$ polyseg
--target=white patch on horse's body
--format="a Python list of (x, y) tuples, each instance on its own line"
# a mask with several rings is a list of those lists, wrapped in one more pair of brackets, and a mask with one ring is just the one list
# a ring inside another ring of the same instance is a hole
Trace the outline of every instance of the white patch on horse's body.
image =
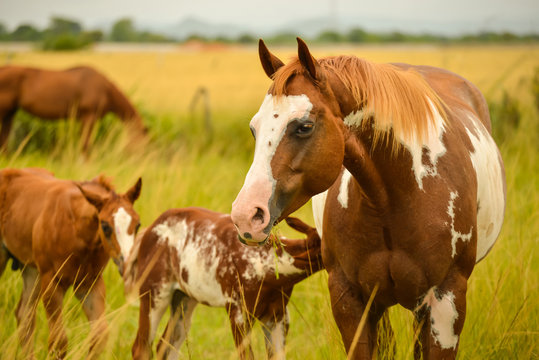
[[(401, 133), (396, 139), (409, 151), (412, 158), (412, 168), (419, 188), (423, 191), (423, 184), (422, 179), (426, 176), (434, 176), (438, 175), (437, 168), (437, 160), (446, 153), (446, 148), (442, 140), (444, 132), (444, 120), (430, 99), (429, 101), (431, 110), (434, 115), (433, 121), (429, 121), (427, 131), (425, 138), (421, 142), (414, 133), (409, 136), (405, 136)], [(368, 116), (374, 116), (374, 113), (368, 113), (361, 109), (347, 115), (344, 119), (344, 123), (349, 126), (357, 127), (361, 126), (362, 121)], [(423, 154), (423, 149), (428, 150), (430, 164), (423, 164), (422, 160)], [(380, 128), (380, 130), (389, 131), (389, 128)]]
[(362, 122), (365, 117), (374, 116), (374, 112), (367, 112), (363, 109), (359, 109), (359, 110), (354, 111), (345, 116), (343, 120), (345, 125), (350, 126), (357, 127), (361, 126)]
[(268, 273), (273, 273), (281, 275), (291, 275), (304, 272), (305, 271), (294, 266), (294, 258), (284, 250), (280, 256), (275, 255), (274, 251), (260, 251), (256, 248), (243, 247), (243, 253), (241, 258), (248, 261), (248, 265), (242, 275), (243, 279), (261, 281)]
[(347, 208), (348, 206), (349, 188), (349, 184), (352, 177), (351, 173), (348, 170), (344, 169), (339, 190), (339, 193), (337, 199), (343, 208)]
[(452, 255), (453, 258), (457, 254), (456, 249), (456, 244), (458, 240), (469, 242), (471, 240), (473, 227), (470, 230), (466, 235), (455, 230), (455, 208), (454, 201), (458, 196), (458, 192), (450, 192), (450, 198), (447, 212), (451, 219), (451, 235)]
[(430, 309), (431, 335), (440, 346), (443, 349), (455, 349), (458, 343), (459, 337), (454, 331), (454, 323), (458, 317), (458, 313), (454, 302), (455, 298), (453, 292), (449, 291), (442, 295), (436, 293), (438, 288), (434, 287), (428, 291), (419, 307), (424, 305), (428, 305)]
[(315, 225), (318, 234), (322, 239), (323, 229), (323, 218), (325, 205), (327, 198), (328, 190), (323, 192), (316, 195), (312, 197), (312, 208)]
[[(398, 140), (410, 153), (412, 157), (412, 168), (419, 188), (423, 191), (423, 177), (428, 176), (432, 176), (433, 177), (438, 175), (437, 168), (437, 160), (446, 153), (446, 148), (443, 142), (443, 135), (445, 131), (443, 118), (431, 102), (429, 100), (434, 117), (434, 122), (428, 122), (428, 130), (425, 139), (421, 142), (413, 135), (407, 139), (403, 136), (399, 136)], [(424, 164), (422, 160), (424, 149), (428, 150), (430, 164)]]
[(477, 244), (476, 261), (481, 260), (487, 253), (494, 244), (498, 236), (502, 226), (505, 208), (505, 199), (501, 158), (499, 151), (493, 139), (481, 122), (475, 118), (471, 117), (474, 127), (473, 132), (468, 129), (466, 130), (475, 150), (469, 154), (476, 174), (477, 182), (477, 200), (478, 204), (477, 221)]
[(128, 234), (128, 230), (132, 220), (132, 218), (126, 211), (122, 206), (113, 214), (115, 234), (121, 250), (122, 256), (127, 260), (134, 242), (135, 234)]
[(199, 229), (195, 230), (191, 225), (184, 220), (171, 222), (168, 220), (156, 226), (152, 229), (159, 237), (159, 242), (163, 242), (174, 248), (177, 252), (179, 263), (179, 274), (186, 270), (189, 279), (186, 281), (180, 276), (181, 291), (185, 293), (190, 297), (199, 301), (203, 301), (211, 306), (218, 307), (226, 306), (227, 302), (232, 301), (230, 294), (224, 294), (220, 284), (217, 279), (218, 266), (221, 260), (220, 255), (223, 251), (218, 251), (218, 246), (225, 246), (216, 241), (214, 232), (214, 224), (210, 224), (203, 230)]
[(309, 99), (306, 95), (281, 96), (274, 98), (271, 94), (267, 94), (259, 110), (252, 119), (250, 125), (256, 132), (256, 142), (253, 162), (246, 176), (244, 184), (241, 193), (243, 193), (243, 189), (256, 189), (256, 195), (258, 199), (267, 204), (274, 191), (276, 180), (274, 179), (271, 167), (271, 161), (289, 123), (294, 120), (308, 118), (312, 109), (312, 105)]

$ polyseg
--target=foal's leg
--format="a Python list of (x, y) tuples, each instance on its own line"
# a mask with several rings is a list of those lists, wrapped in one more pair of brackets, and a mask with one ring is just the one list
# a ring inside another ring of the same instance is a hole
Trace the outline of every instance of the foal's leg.
[(286, 338), (289, 328), (289, 317), (287, 309), (285, 307), (285, 312), (281, 318), (273, 318), (270, 320), (265, 322), (263, 328), (265, 339), (266, 350), (268, 359), (272, 359), (274, 360), (286, 358), (285, 348)]
[(416, 343), (414, 352), (417, 359), (422, 351), (424, 360), (455, 359), (457, 353), (459, 337), (464, 324), (466, 309), (466, 300), (467, 278), (458, 271), (452, 271), (441, 286), (431, 288), (424, 297), (423, 301), (415, 312), (417, 322), (422, 325), (420, 336), (420, 344)]
[(55, 281), (54, 276), (49, 273), (45, 274), (42, 274), (41, 284), (42, 298), (49, 324), (49, 336), (48, 345), (49, 353), (53, 359), (63, 359), (67, 352), (68, 339), (63, 327), (62, 312), (62, 306), (65, 290)]
[(75, 292), (76, 297), (81, 301), (84, 312), (90, 324), (91, 329), (90, 334), (91, 341), (88, 358), (93, 358), (98, 356), (98, 355), (105, 347), (108, 335), (108, 327), (104, 316), (105, 308), (106, 288), (102, 277), (100, 276), (95, 282), (89, 292), (80, 290)]
[(227, 306), (227, 310), (231, 325), (235, 345), (241, 360), (254, 359), (254, 357), (250, 343), (250, 338), (252, 326), (252, 322), (254, 321), (253, 317), (243, 312), (241, 303), (240, 305), (231, 305)]
[(355, 286), (349, 283), (344, 274), (339, 269), (334, 269), (329, 272), (329, 278), (328, 280), (333, 314), (341, 334), (346, 350), (349, 354), (349, 358), (356, 359), (371, 359), (376, 348), (377, 336), (377, 323), (383, 311), (374, 308), (374, 305), (369, 309), (364, 326), (358, 338), (355, 339), (362, 316), (366, 309), (367, 299), (363, 299), (359, 289)]
[(169, 284), (160, 289), (153, 288), (149, 290), (141, 289), (139, 316), (139, 325), (136, 338), (132, 348), (132, 353), (133, 359), (141, 359), (146, 360), (151, 358), (152, 352), (152, 344), (160, 321), (168, 305), (170, 304), (172, 295)]
[(39, 297), (40, 288), (39, 279), (39, 274), (36, 268), (26, 266), (22, 269), (23, 284), (23, 290), (15, 313), (18, 325), (18, 335), (23, 351), (24, 357), (29, 359), (34, 358), (33, 353), (33, 338), (35, 326), (35, 320), (37, 304)]
[(170, 308), (171, 312), (169, 321), (161, 339), (157, 347), (157, 359), (178, 359), (180, 354), (179, 351), (181, 346), (185, 340), (191, 325), (191, 319), (195, 308), (198, 302), (190, 298), (185, 294), (177, 290), (173, 294)]

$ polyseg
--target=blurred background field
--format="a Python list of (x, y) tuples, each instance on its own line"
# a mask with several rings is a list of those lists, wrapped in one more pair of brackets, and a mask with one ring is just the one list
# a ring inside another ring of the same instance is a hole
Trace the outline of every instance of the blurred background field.
[[(219, 47), (204, 45), (170, 45), (163, 51), (138, 49), (127, 51), (84, 50), (71, 52), (0, 51), (0, 63), (59, 69), (82, 64), (95, 67), (119, 86), (135, 104), (150, 129), (150, 141), (143, 145), (132, 143), (117, 118), (108, 115), (95, 130), (93, 150), (87, 160), (79, 153), (78, 124), (72, 121), (44, 122), (21, 112), (17, 114), (7, 154), (0, 155), (0, 167), (44, 166), (61, 178), (88, 179), (102, 173), (112, 177), (118, 191), (125, 191), (141, 175), (143, 179), (142, 194), (135, 207), (140, 214), (143, 226), (148, 226), (162, 212), (170, 207), (200, 206), (228, 213), (250, 165), (254, 144), (247, 124), (257, 110), (270, 83), (261, 68), (255, 46), (224, 45)], [(468, 78), (480, 88), (491, 105), (494, 134), (504, 157), (507, 176), (508, 197), (504, 227), (497, 244), (489, 255), (476, 267), (469, 283), (467, 319), (460, 343), (459, 359), (530, 359), (539, 357), (539, 262), (537, 248), (539, 236), (539, 45), (419, 45), (312, 46), (314, 56), (352, 54), (377, 62), (403, 62), (443, 67)], [(331, 312), (327, 290), (327, 274), (322, 272), (297, 285), (290, 302), (291, 326), (288, 337), (287, 356), (291, 359), (342, 359), (346, 358)], [(182, 349), (182, 359), (219, 359), (236, 358), (227, 317), (223, 309), (212, 309), (201, 305), (195, 312), (192, 329)], [(104, 359), (128, 359), (137, 328), (138, 312), (135, 305), (125, 305), (121, 279), (111, 262), (106, 270), (107, 310), (111, 333)], [(7, 270), (0, 279), (0, 359), (17, 359), (16, 323), (14, 313), (22, 285), (19, 273)], [(64, 311), (70, 344), (69, 359), (84, 359), (89, 327), (76, 299), (68, 295)], [(398, 360), (412, 357), (412, 317), (406, 311), (395, 306), (390, 313), (396, 335)], [(38, 311), (36, 346), (39, 360), (47, 358), (46, 339), (48, 332), (43, 308), (41, 304)], [(202, 88), (206, 91), (212, 132), (205, 123), (204, 100), (191, 106), (195, 93)], [(262, 358), (264, 344), (261, 330), (257, 326), (253, 338), (257, 358)], [(270, 49), (283, 60), (294, 56), (295, 47), (279, 46)], [(296, 214), (313, 225), (308, 203)], [(281, 224), (276, 231), (291, 236), (300, 236)]]

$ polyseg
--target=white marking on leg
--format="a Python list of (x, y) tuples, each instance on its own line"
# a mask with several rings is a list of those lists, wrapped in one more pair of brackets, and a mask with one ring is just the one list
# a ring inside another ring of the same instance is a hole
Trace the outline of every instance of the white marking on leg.
[(149, 316), (150, 323), (149, 336), (149, 343), (151, 344), (155, 337), (157, 329), (159, 325), (161, 319), (168, 305), (170, 304), (172, 292), (171, 286), (169, 283), (165, 283), (156, 291), (152, 293), (153, 297), (151, 301), (154, 305), (150, 307)]
[(285, 359), (286, 357), (285, 349), (286, 341), (286, 336), (288, 324), (288, 313), (286, 312), (284, 318), (277, 322), (265, 322), (266, 327), (265, 330), (266, 335), (269, 339), (269, 341), (266, 345), (269, 349), (273, 355), (271, 358), (272, 360)]
[(115, 234), (121, 250), (122, 255), (124, 259), (128, 259), (131, 249), (134, 243), (135, 233), (129, 234), (128, 230), (132, 220), (132, 218), (123, 207), (120, 207), (113, 215)]
[(458, 313), (454, 302), (455, 298), (453, 292), (449, 291), (441, 296), (436, 294), (437, 288), (433, 287), (426, 294), (422, 304), (419, 306), (427, 305), (430, 307), (431, 335), (440, 346), (443, 349), (455, 349), (458, 343), (459, 336), (454, 333), (454, 324), (458, 317)]
[(477, 214), (477, 244), (476, 261), (480, 261), (494, 244), (501, 230), (503, 221), (505, 208), (504, 175), (502, 168), (502, 162), (500, 153), (493, 139), (481, 122), (474, 117), (470, 117), (474, 125), (473, 133), (467, 128), (467, 132), (475, 151), (470, 153), (470, 158), (476, 173), (477, 183), (477, 202), (479, 208)]
[(339, 189), (339, 193), (337, 198), (339, 202), (343, 208), (347, 208), (348, 206), (349, 188), (349, 184), (352, 177), (351, 173), (347, 170), (345, 169), (343, 172)]
[(451, 233), (452, 257), (453, 257), (457, 254), (456, 249), (456, 244), (459, 239), (468, 243), (471, 239), (473, 227), (470, 230), (466, 235), (455, 230), (455, 210), (454, 201), (458, 196), (458, 192), (450, 192), (450, 198), (447, 212), (451, 219), (450, 229)]

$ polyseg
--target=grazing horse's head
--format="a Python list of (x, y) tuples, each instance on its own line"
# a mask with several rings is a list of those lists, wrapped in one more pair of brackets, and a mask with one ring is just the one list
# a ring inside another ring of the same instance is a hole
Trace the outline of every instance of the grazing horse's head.
[(250, 127), (256, 141), (254, 159), (243, 186), (232, 206), (232, 218), (238, 230), (240, 238), (251, 244), (265, 242), (273, 225), (281, 220), (307, 202), (312, 196), (329, 188), (339, 175), (344, 156), (344, 142), (342, 114), (333, 92), (340, 84), (332, 84), (335, 80), (329, 77), (310, 53), (305, 43), (298, 37), (298, 59), (285, 66), (277, 57), (270, 53), (262, 41), (258, 44), (260, 59), (265, 72), (274, 81), (267, 94), (258, 112), (251, 120)]
[(139, 217), (133, 207), (134, 202), (138, 199), (141, 191), (141, 178), (124, 194), (117, 194), (111, 190), (105, 197), (103, 194), (79, 187), (86, 200), (95, 207), (97, 211), (99, 224), (98, 233), (99, 241), (107, 253), (113, 260), (116, 264), (121, 274), (123, 273), (124, 261), (128, 256), (133, 246), (135, 237), (140, 225)]

